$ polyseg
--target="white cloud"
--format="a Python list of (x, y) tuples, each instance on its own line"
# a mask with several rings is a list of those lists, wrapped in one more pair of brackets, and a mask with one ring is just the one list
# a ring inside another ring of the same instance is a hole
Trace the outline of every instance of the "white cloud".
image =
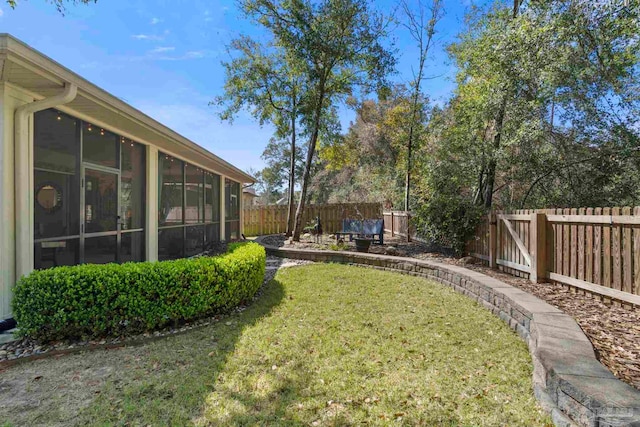
[(142, 61), (180, 61), (195, 60), (207, 58), (214, 58), (220, 55), (219, 51), (208, 50), (188, 51), (185, 53), (175, 52), (175, 47), (158, 47), (148, 51), (144, 55), (130, 56), (126, 56), (122, 57), (123, 60), (131, 62)]
[(151, 25), (155, 25), (159, 23), (163, 22), (163, 20), (159, 18), (155, 17), (153, 17), (150, 22)]
[(147, 59), (161, 60), (164, 61), (178, 61), (199, 59), (215, 57), (220, 53), (216, 51), (203, 50), (198, 51), (189, 51), (181, 55), (180, 54), (171, 56), (167, 55), (161, 56), (153, 56)]
[(204, 20), (205, 22), (209, 22), (213, 20), (213, 19), (209, 10), (205, 10), (204, 13)]
[(206, 55), (207, 57), (207, 51), (189, 51), (184, 55), (186, 59), (187, 58), (194, 58), (192, 59), (204, 58)]
[(0, 9), (0, 17), (2, 17), (4, 13), (2, 9)]
[(175, 50), (175, 47), (172, 47), (168, 46), (166, 47), (157, 47), (151, 50), (150, 53), (163, 53), (170, 52)]
[(135, 34), (137, 35), (132, 35), (132, 38), (139, 40), (158, 41), (164, 40), (162, 36), (161, 36), (146, 34)]

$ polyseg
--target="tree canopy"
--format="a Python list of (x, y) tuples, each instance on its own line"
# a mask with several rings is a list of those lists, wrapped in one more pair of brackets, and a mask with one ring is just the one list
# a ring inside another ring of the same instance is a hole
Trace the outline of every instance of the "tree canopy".
[(358, 91), (366, 93), (383, 87), (395, 61), (394, 56), (383, 44), (387, 29), (388, 20), (381, 14), (374, 12), (371, 2), (354, 0), (323, 0), (316, 2), (299, 0), (289, 1), (267, 0), (244, 0), (240, 3), (245, 14), (266, 30), (272, 38), (272, 42), (280, 51), (288, 66), (300, 73), (304, 82), (305, 94), (300, 105), (301, 125), (308, 137), (306, 160), (302, 178), (300, 195), (293, 232), (294, 239), (299, 239), (302, 228), (301, 220), (306, 200), (317, 144), (324, 138), (328, 140), (336, 134), (336, 103)]
[[(496, 2), (486, 9), (474, 8), (467, 17), (466, 26), (457, 41), (448, 46), (448, 52), (457, 69), (455, 92), (441, 108), (425, 105), (422, 136), (415, 153), (415, 190), (412, 197), (420, 232), (426, 237), (461, 249), (483, 212), (488, 209), (632, 205), (638, 203), (640, 196), (640, 129), (639, 125), (640, 89), (640, 20), (638, 3), (606, 7), (595, 2), (539, 1)], [(362, 150), (369, 146), (370, 135), (361, 131), (373, 125), (363, 121), (364, 116), (361, 110), (338, 149), (349, 153), (352, 146)], [(391, 114), (374, 118), (376, 127), (405, 141), (407, 125), (400, 120), (390, 120)], [(356, 171), (370, 161), (367, 157), (333, 152), (326, 159), (328, 170), (346, 159), (359, 159), (351, 168)], [(398, 207), (399, 182), (390, 178), (389, 172), (367, 166), (370, 172), (395, 185), (394, 206)], [(361, 194), (365, 181), (356, 173), (351, 176), (352, 191)], [(383, 109), (387, 100), (367, 100), (370, 109)], [(394, 145), (379, 132), (374, 137), (390, 149)], [(371, 188), (369, 198), (384, 202), (386, 198)], [(350, 194), (346, 180), (340, 193)], [(368, 176), (368, 182), (375, 182), (377, 178)], [(396, 98), (403, 91), (396, 87)], [(325, 182), (325, 188), (335, 187)]]

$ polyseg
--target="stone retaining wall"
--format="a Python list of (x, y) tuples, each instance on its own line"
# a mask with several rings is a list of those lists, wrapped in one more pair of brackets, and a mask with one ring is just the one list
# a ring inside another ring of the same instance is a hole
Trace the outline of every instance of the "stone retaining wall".
[(424, 277), (452, 287), (457, 291), (473, 299), (507, 323), (528, 345), (533, 361), (534, 393), (543, 408), (550, 413), (555, 426), (575, 426), (604, 427), (631, 426), (640, 427), (640, 392), (613, 376), (609, 370), (598, 362), (590, 342), (574, 319), (561, 311), (532, 295), (489, 276), (462, 267), (418, 259), (340, 251), (328, 251), (280, 248), (264, 245), (268, 254), (282, 257), (315, 261), (359, 265)]

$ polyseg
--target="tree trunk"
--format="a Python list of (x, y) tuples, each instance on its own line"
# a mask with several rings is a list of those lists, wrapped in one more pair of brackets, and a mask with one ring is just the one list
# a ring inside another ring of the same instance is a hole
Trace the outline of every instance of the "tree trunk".
[(474, 202), (473, 200), (474, 205), (480, 205), (484, 204), (483, 194), (484, 186), (484, 167), (483, 165), (478, 175), (478, 180), (476, 190), (474, 197)]
[(294, 224), (293, 225), (294, 217), (294, 202), (295, 170), (296, 148), (296, 116), (295, 99), (294, 101), (294, 106), (292, 110), (291, 125), (292, 130), (291, 139), (290, 171), (289, 172), (289, 194), (288, 207), (287, 220), (286, 237), (291, 237), (293, 232)]
[[(487, 172), (488, 172), (485, 190), (485, 208), (492, 208), (492, 203), (493, 191), (495, 183), (495, 179), (497, 163), (496, 156), (501, 144), (501, 139), (507, 103), (508, 94), (507, 93), (507, 89), (504, 90), (502, 102), (496, 118), (496, 134), (494, 138), (493, 151), (488, 165)], [(518, 18), (517, 17), (520, 5), (520, 0), (514, 0), (512, 19)]]
[(325, 89), (325, 80), (323, 79), (320, 84), (319, 93), (319, 100), (316, 108), (313, 126), (313, 129), (309, 143), (305, 167), (303, 175), (301, 192), (296, 213), (293, 234), (293, 241), (299, 241), (302, 228), (302, 217), (304, 212), (307, 190), (314, 153), (319, 133), (320, 121), (324, 101)]
[(506, 108), (507, 100), (507, 96), (505, 93), (496, 119), (496, 134), (494, 137), (493, 151), (487, 167), (487, 177), (485, 190), (484, 203), (486, 208), (491, 208), (492, 204), (493, 191), (494, 187), (497, 163), (496, 156), (501, 144), (501, 139)]

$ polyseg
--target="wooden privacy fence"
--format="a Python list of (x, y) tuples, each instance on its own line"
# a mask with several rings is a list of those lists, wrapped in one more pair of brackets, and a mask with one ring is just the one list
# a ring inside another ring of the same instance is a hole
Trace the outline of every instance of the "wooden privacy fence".
[(477, 229), (475, 237), (467, 244), (467, 251), (472, 256), (486, 261), (490, 267), (537, 282), (548, 280), (572, 286), (617, 300), (640, 306), (640, 207), (616, 208), (544, 209), (492, 213), (485, 218)]
[[(382, 208), (380, 203), (352, 203), (350, 204), (337, 204), (307, 205), (303, 214), (302, 222), (304, 226), (319, 216), (322, 224), (324, 233), (334, 233), (342, 229), (342, 219), (382, 219)], [(267, 205), (248, 207), (244, 209), (244, 235), (251, 236), (284, 233), (286, 228), (288, 205)]]
[(393, 238), (396, 235), (405, 237), (409, 240), (415, 237), (415, 230), (410, 229), (411, 223), (411, 213), (404, 211), (384, 211), (383, 214), (385, 232), (390, 233)]

